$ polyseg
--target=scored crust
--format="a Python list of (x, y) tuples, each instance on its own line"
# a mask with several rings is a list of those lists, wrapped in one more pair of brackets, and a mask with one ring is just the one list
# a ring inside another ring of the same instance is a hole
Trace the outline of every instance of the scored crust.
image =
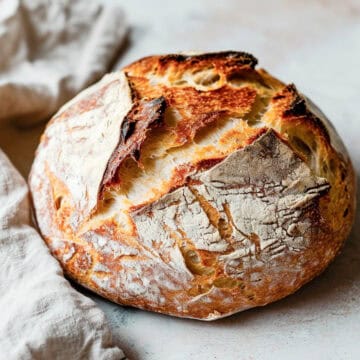
[(41, 139), (29, 180), (37, 223), (44, 239), (68, 276), (82, 285), (115, 302), (172, 315), (207, 320), (217, 319), (252, 307), (264, 305), (290, 294), (324, 270), (339, 251), (351, 228), (355, 209), (355, 178), (352, 166), (343, 144), (329, 122), (316, 106), (298, 92), (294, 85), (285, 85), (263, 70), (256, 69), (257, 60), (250, 54), (238, 52), (223, 52), (210, 54), (150, 56), (106, 76), (98, 83), (81, 93), (59, 111), (49, 123)]

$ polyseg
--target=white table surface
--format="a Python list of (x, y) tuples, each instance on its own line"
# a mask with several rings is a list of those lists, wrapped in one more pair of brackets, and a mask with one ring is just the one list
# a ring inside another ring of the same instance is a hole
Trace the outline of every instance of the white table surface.
[[(314, 100), (332, 121), (346, 144), (358, 174), (360, 170), (360, 0), (287, 1), (185, 0), (180, 1), (152, 0), (103, 0), (121, 4), (127, 13), (131, 29), (127, 45), (118, 61), (118, 67), (145, 55), (190, 50), (243, 50), (253, 53), (259, 60), (260, 65), (285, 82), (294, 82), (300, 90)], [(286, 359), (360, 359), (360, 215), (358, 211), (354, 229), (341, 254), (323, 274), (292, 296), (263, 308), (254, 309), (211, 323), (179, 319), (116, 305), (87, 292), (105, 312), (111, 324), (115, 340), (132, 360), (191, 360), (220, 359), (229, 360)], [(25, 176), (28, 172), (42, 126), (29, 130), (6, 128), (0, 129), (0, 145)]]

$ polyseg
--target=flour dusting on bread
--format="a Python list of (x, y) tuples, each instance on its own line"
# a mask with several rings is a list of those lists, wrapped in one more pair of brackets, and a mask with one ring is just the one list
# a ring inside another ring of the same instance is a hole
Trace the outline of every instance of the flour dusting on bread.
[(110, 75), (80, 94), (61, 109), (49, 123), (40, 143), (29, 180), (39, 229), (52, 252), (60, 261), (67, 275), (84, 286), (115, 302), (172, 315), (207, 320), (214, 320), (252, 307), (264, 305), (290, 294), (324, 270), (339, 251), (350, 230), (354, 215), (354, 172), (343, 144), (325, 116), (292, 85), (285, 85), (261, 69), (256, 69), (257, 61), (252, 55), (240, 52), (222, 52), (205, 54), (176, 54), (144, 58)]

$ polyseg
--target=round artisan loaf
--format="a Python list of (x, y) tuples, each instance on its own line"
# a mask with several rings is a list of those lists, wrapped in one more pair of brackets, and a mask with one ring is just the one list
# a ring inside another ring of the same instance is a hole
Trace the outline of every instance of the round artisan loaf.
[(223, 52), (210, 54), (151, 56), (140, 60), (117, 72), (107, 75), (99, 82), (81, 93), (61, 109), (49, 123), (39, 145), (30, 178), (30, 183), (38, 227), (52, 252), (60, 262), (68, 276), (82, 285), (117, 303), (177, 316), (211, 320), (253, 307), (267, 304), (292, 293), (324, 270), (339, 251), (351, 228), (355, 209), (355, 181), (354, 172), (344, 146), (325, 116), (310, 101), (299, 94), (294, 85), (285, 85), (261, 69), (254, 69), (258, 61), (250, 54), (239, 52)]

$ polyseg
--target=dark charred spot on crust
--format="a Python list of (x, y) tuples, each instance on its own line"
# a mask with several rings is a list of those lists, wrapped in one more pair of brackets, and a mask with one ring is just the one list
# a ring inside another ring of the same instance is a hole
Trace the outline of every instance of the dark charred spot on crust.
[(135, 161), (139, 161), (140, 157), (140, 148), (145, 139), (149, 130), (158, 126), (163, 122), (163, 118), (166, 107), (166, 101), (164, 97), (159, 97), (159, 98), (148, 100), (142, 100), (135, 103), (130, 111), (122, 122), (120, 133), (120, 138), (117, 146), (109, 159), (103, 178), (101, 186), (100, 196), (102, 196), (104, 187), (117, 181), (116, 176), (117, 170), (123, 161), (130, 155)]
[(306, 114), (307, 112), (305, 100), (297, 96), (291, 104), (289, 109), (285, 110), (284, 115), (287, 116), (301, 116)]
[(273, 96), (272, 100), (275, 101), (281, 100), (287, 97), (283, 94), (279, 94), (274, 96)]
[(222, 52), (206, 53), (197, 55), (175, 54), (164, 55), (159, 57), (159, 63), (163, 65), (170, 61), (183, 62), (211, 61), (212, 60), (227, 60), (235, 63), (239, 65), (249, 65), (252, 69), (257, 65), (258, 61), (254, 56), (250, 54), (245, 52), (227, 51)]
[[(188, 70), (202, 70), (206, 69), (210, 66), (219, 72), (224, 74), (242, 68), (255, 69), (258, 62), (254, 56), (246, 52), (225, 51), (220, 52), (197, 54), (178, 54), (158, 55), (145, 57), (128, 65), (124, 70), (130, 75), (143, 77), (144, 73), (149, 76), (158, 75), (163, 76), (168, 72), (174, 77)], [(172, 79), (175, 81), (177, 80), (181, 82), (181, 79)]]
[(121, 134), (120, 134), (123, 141), (126, 142), (129, 137), (134, 133), (135, 129), (135, 124), (137, 124), (133, 121), (127, 121), (126, 123), (125, 121), (121, 129)]
[(291, 100), (290, 104), (286, 106), (286, 109), (284, 109), (282, 115), (284, 119), (301, 118), (310, 123), (314, 126), (319, 130), (320, 130), (321, 134), (330, 145), (331, 141), (330, 136), (326, 127), (320, 119), (307, 109), (308, 107), (306, 101), (299, 93), (295, 85), (293, 84), (289, 84), (278, 94), (274, 96), (272, 100), (276, 102), (283, 100), (284, 102), (290, 95)]
[(141, 153), (140, 154), (140, 149), (137, 148), (135, 149), (134, 150), (131, 155), (132, 155), (132, 156), (135, 161), (139, 161)]
[[(283, 91), (288, 93), (290, 94), (292, 98), (292, 102), (290, 103), (289, 108), (285, 110), (283, 114), (285, 117), (300, 116), (307, 115), (308, 111), (306, 105), (305, 99), (301, 97), (296, 88), (294, 84), (288, 84)], [(280, 95), (276, 96), (275, 95), (274, 100), (278, 100), (286, 97), (286, 95)]]

